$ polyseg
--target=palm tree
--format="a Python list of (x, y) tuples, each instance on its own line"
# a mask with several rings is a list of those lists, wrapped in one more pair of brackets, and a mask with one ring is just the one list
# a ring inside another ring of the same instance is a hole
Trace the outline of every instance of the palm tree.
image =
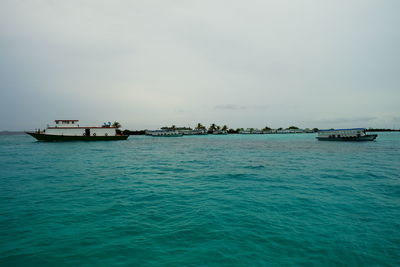
[(271, 129), (271, 128), (267, 126), (263, 128), (263, 131), (270, 131)]
[(214, 124), (211, 124), (208, 130), (208, 131), (213, 132), (216, 130), (217, 130), (217, 128), (216, 124), (212, 123)]
[(115, 122), (111, 125), (116, 128), (120, 128), (121, 126), (121, 124), (119, 122), (115, 121), (113, 121)]
[(227, 131), (228, 130), (228, 126), (226, 125), (224, 125), (221, 130), (223, 131)]
[(205, 125), (204, 127), (201, 123), (198, 123), (196, 127), (197, 130), (200, 130), (205, 129)]

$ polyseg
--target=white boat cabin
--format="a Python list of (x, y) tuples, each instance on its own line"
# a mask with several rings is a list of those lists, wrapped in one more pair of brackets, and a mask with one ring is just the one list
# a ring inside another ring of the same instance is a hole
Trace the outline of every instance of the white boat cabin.
[(78, 122), (80, 121), (78, 120), (55, 120), (55, 122), (56, 126), (54, 127), (79, 127)]
[(366, 134), (366, 129), (364, 128), (355, 128), (351, 129), (336, 129), (324, 130), (320, 130), (318, 133), (318, 137), (329, 138), (337, 138), (354, 137), (358, 137), (365, 136)]
[(116, 131), (118, 128), (111, 126), (111, 123), (105, 124), (99, 127), (84, 127), (79, 125), (79, 120), (55, 120), (55, 126), (51, 127), (47, 127), (47, 129), (43, 132), (46, 134), (53, 135), (76, 136), (113, 136), (118, 135)]

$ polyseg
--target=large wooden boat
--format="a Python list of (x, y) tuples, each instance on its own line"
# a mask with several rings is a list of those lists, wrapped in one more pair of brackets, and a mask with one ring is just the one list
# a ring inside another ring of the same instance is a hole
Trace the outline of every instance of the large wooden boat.
[(44, 130), (39, 130), (32, 132), (25, 132), (35, 138), (39, 141), (102, 141), (125, 140), (128, 138), (128, 135), (123, 135), (119, 132), (117, 127), (111, 126), (111, 123), (98, 127), (83, 127), (78, 124), (79, 120), (55, 120), (55, 126), (48, 127)]
[(319, 130), (318, 133), (317, 139), (323, 141), (373, 141), (377, 138), (377, 134), (367, 134), (365, 128), (355, 128), (351, 129), (337, 129), (323, 130)]

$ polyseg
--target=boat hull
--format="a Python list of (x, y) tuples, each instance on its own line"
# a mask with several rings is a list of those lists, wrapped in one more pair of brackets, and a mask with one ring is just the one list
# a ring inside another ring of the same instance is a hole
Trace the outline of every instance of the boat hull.
[(126, 135), (104, 136), (78, 136), (56, 135), (52, 135), (40, 133), (30, 132), (25, 132), (30, 135), (39, 141), (51, 142), (55, 142), (76, 141), (108, 141), (125, 140), (130, 136)]
[(333, 138), (327, 137), (316, 137), (318, 140), (323, 141), (374, 141), (377, 137), (377, 135), (375, 134), (371, 135), (368, 135), (357, 137), (356, 136), (352, 137), (337, 137)]

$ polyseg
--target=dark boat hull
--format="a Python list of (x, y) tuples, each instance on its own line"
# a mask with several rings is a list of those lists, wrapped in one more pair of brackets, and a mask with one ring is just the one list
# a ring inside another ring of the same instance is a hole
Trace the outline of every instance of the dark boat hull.
[(318, 140), (323, 141), (374, 141), (377, 137), (376, 133), (371, 135), (367, 135), (358, 137), (337, 137), (333, 138), (325, 137), (316, 137)]
[(76, 141), (110, 141), (121, 140), (125, 140), (130, 136), (126, 135), (104, 136), (77, 136), (55, 135), (50, 135), (41, 133), (29, 132), (25, 132), (30, 135), (39, 141), (54, 142)]

